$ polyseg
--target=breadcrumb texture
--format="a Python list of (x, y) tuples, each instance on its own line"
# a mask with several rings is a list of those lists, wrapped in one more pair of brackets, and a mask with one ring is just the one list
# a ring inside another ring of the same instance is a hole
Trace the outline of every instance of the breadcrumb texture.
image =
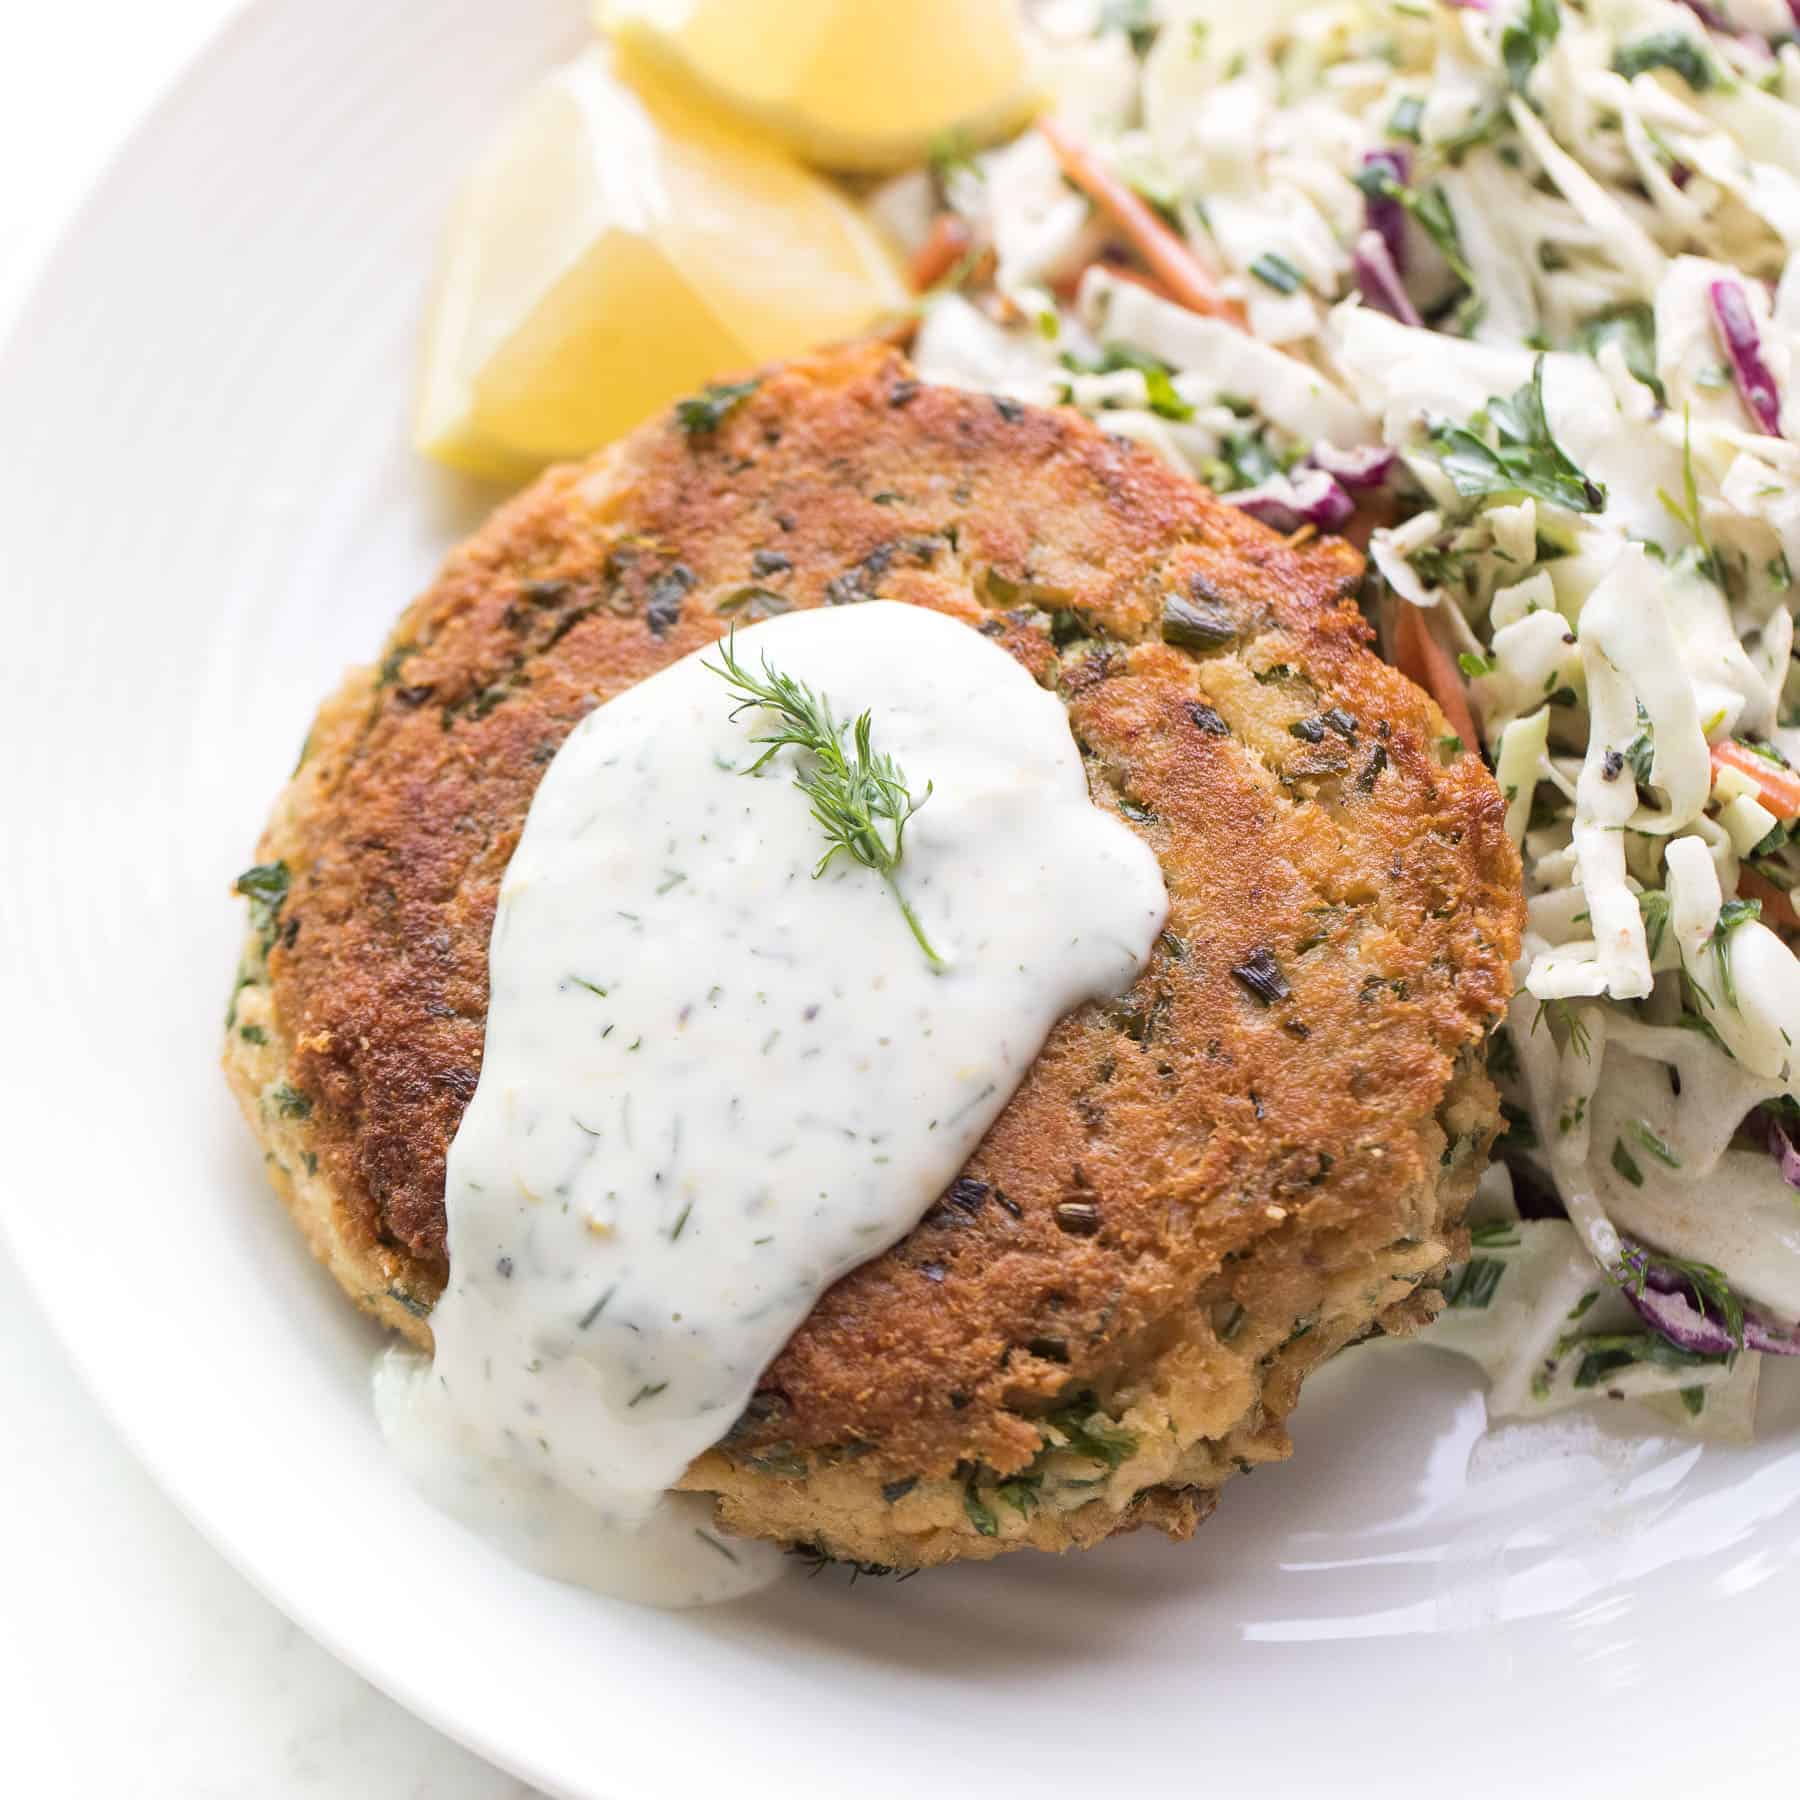
[(1288, 1454), (1286, 1421), (1309, 1369), (1359, 1336), (1416, 1329), (1441, 1302), (1432, 1284), (1464, 1242), (1458, 1223), (1499, 1123), (1479, 1046), (1507, 1000), (1520, 923), (1519, 870), (1494, 782), (1427, 697), (1373, 655), (1355, 602), (1362, 562), (1338, 540), (1290, 544), (1083, 417), (920, 384), (892, 349), (868, 344), (772, 370), (712, 431), (661, 418), (587, 463), (551, 470), (453, 555), (383, 648), (324, 705), (257, 853), (281, 871), (245, 948), (227, 1036), (225, 1065), (281, 1194), (314, 1250), (358, 1303), (422, 1347), (445, 1274), (444, 1159), (481, 1066), (489, 937), (499, 884), (542, 772), (571, 728), (597, 704), (740, 623), (792, 608), (884, 597), (935, 608), (992, 637), (1065, 701), (1096, 804), (1121, 816), (1158, 854), (1172, 902), (1168, 931), (1130, 994), (1064, 1018), (960, 1178), (906, 1238), (832, 1287), (774, 1362), (734, 1433), (692, 1465), (683, 1485), (714, 1495), (721, 1527), (889, 1568), (1085, 1544), (1144, 1523), (1186, 1537), (1232, 1473)]

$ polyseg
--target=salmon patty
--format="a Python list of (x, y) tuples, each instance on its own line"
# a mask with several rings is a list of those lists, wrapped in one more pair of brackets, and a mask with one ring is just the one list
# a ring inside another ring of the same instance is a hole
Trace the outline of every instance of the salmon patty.
[(582, 716), (738, 623), (797, 608), (886, 598), (937, 609), (1000, 644), (1064, 702), (1097, 805), (1121, 817), (1158, 856), (1171, 901), (1168, 928), (1132, 991), (1065, 1017), (963, 1172), (904, 1240), (833, 1285), (775, 1360), (734, 1431), (690, 1467), (682, 1485), (712, 1496), (721, 1528), (866, 1563), (908, 1568), (1021, 1547), (1064, 1549), (1146, 1523), (1187, 1536), (1232, 1473), (1288, 1454), (1286, 1422), (1308, 1370), (1359, 1337), (1415, 1330), (1442, 1304), (1434, 1284), (1465, 1242), (1458, 1223), (1499, 1125), (1481, 1044), (1507, 1001), (1520, 924), (1519, 871), (1494, 781), (1426, 696), (1372, 654), (1356, 602), (1362, 560), (1341, 541), (1286, 542), (1154, 458), (1077, 415), (921, 384), (895, 351), (872, 344), (824, 354), (675, 410), (584, 464), (553, 469), (455, 553), (382, 650), (324, 705), (243, 883), (253, 914), (227, 1034), (226, 1067), (280, 1192), (316, 1252), (357, 1302), (422, 1348), (445, 1276), (445, 1156), (481, 1070), (491, 928), (500, 882), (543, 770)]

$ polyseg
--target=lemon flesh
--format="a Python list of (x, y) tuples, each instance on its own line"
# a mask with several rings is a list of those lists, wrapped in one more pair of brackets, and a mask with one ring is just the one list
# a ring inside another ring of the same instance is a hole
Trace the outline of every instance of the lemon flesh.
[(906, 294), (884, 244), (845, 197), (777, 149), (703, 113), (636, 69), (627, 81), (617, 54), (596, 46), (544, 80), (486, 152), (459, 207), (427, 337), (415, 435), (420, 450), (452, 466), (499, 479), (521, 479), (549, 461), (586, 454), (710, 379), (858, 334), (905, 304)]
[(829, 168), (874, 172), (899, 168), (923, 159), (935, 140), (957, 133), (988, 140), (1021, 124), (1038, 99), (1018, 0), (596, 0), (600, 25), (634, 54), (779, 139), (808, 161)]

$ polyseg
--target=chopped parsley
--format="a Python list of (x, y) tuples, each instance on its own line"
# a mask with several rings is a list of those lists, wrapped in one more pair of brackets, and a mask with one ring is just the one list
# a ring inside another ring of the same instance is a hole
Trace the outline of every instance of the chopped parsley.
[(268, 1091), (268, 1099), (282, 1118), (301, 1120), (308, 1118), (313, 1110), (313, 1100), (283, 1080)]
[(261, 938), (265, 951), (272, 944), (282, 908), (290, 891), (290, 872), (284, 860), (272, 863), (256, 865), (244, 871), (234, 883), (234, 891), (249, 900), (251, 923)]
[(675, 410), (677, 425), (689, 437), (714, 433), (730, 414), (756, 391), (760, 379), (753, 378), (744, 382), (708, 384), (700, 394), (677, 401)]
[(1144, 377), (1148, 409), (1158, 416), (1176, 422), (1185, 422), (1193, 417), (1195, 408), (1182, 399), (1174, 385), (1170, 367), (1157, 358), (1118, 343), (1108, 343), (1099, 358), (1085, 361), (1066, 353), (1062, 359), (1064, 367), (1075, 373), (1104, 374), (1133, 369)]
[(1221, 491), (1234, 491), (1241, 488), (1256, 486), (1283, 472), (1282, 465), (1258, 434), (1234, 433), (1226, 436), (1221, 444), (1219, 453), (1229, 477), (1221, 483), (1213, 484)]
[(975, 1486), (972, 1481), (964, 1490), (964, 1510), (969, 1521), (979, 1535), (986, 1537), (998, 1536), (999, 1527), (995, 1514), (980, 1498)]
[(1486, 410), (1498, 442), (1491, 446), (1470, 427), (1439, 423), (1430, 432), (1430, 446), (1458, 493), (1467, 499), (1520, 492), (1577, 513), (1597, 513), (1605, 506), (1605, 489), (1585, 476), (1556, 442), (1545, 415), (1542, 394), (1544, 357), (1535, 360), (1531, 379), (1508, 398), (1491, 397)]
[(1602, 349), (1611, 342), (1618, 345), (1628, 372), (1651, 391), (1659, 403), (1666, 403), (1666, 391), (1656, 371), (1656, 340), (1654, 314), (1649, 304), (1639, 302), (1612, 308), (1589, 319), (1580, 327), (1575, 346), (1597, 360)]
[(1516, 91), (1523, 92), (1533, 69), (1558, 38), (1561, 22), (1559, 0), (1527, 0), (1522, 13), (1504, 28), (1500, 41), (1501, 55), (1510, 83)]
[(1710, 941), (1718, 971), (1720, 989), (1727, 1004), (1736, 1010), (1738, 1002), (1734, 979), (1729, 960), (1728, 947), (1730, 936), (1744, 924), (1760, 918), (1762, 904), (1757, 900), (1731, 899), (1721, 906), (1715, 928)]
[(1612, 65), (1614, 71), (1629, 79), (1652, 70), (1667, 69), (1678, 75), (1694, 92), (1703, 93), (1713, 86), (1717, 77), (1715, 66), (1703, 47), (1685, 31), (1670, 29), (1634, 40), (1622, 46), (1615, 55)]
[(1042, 1477), (1028, 1471), (999, 1482), (993, 1490), (996, 1498), (1013, 1508), (1023, 1518), (1029, 1518), (1037, 1506)]
[(1103, 1464), (1109, 1470), (1116, 1470), (1136, 1452), (1137, 1435), (1113, 1421), (1099, 1408), (1093, 1393), (1082, 1393), (1046, 1416), (1043, 1422), (1064, 1437), (1069, 1452)]

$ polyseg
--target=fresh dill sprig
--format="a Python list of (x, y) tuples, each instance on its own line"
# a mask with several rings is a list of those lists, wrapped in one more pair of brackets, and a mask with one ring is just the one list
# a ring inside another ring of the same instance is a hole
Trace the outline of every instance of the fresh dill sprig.
[[(828, 699), (797, 678), (775, 669), (765, 653), (760, 677), (745, 667), (735, 654), (735, 629), (722, 649), (720, 663), (703, 665), (725, 681), (737, 699), (732, 718), (756, 707), (774, 715), (776, 728), (751, 740), (767, 748), (743, 773), (755, 774), (784, 748), (793, 747), (805, 758), (795, 783), (810, 801), (812, 814), (829, 846), (812, 871), (816, 880), (841, 852), (883, 877), (917, 943), (935, 968), (944, 966), (893, 875), (903, 857), (905, 825), (933, 794), (931, 782), (916, 800), (893, 756), (872, 750), (872, 715), (866, 710), (849, 726), (834, 718)], [(851, 736), (851, 753), (845, 753), (845, 731)]]
[(827, 1569), (849, 1571), (848, 1585), (853, 1586), (858, 1579), (896, 1577), (896, 1586), (920, 1572), (916, 1567), (900, 1570), (891, 1565), (833, 1557), (820, 1544), (803, 1542), (789, 1546), (786, 1554), (805, 1564), (809, 1580)]
[(1707, 1263), (1677, 1257), (1628, 1242), (1617, 1264), (1607, 1271), (1616, 1284), (1631, 1294), (1643, 1295), (1653, 1269), (1677, 1276), (1694, 1308), (1719, 1322), (1739, 1349), (1745, 1344), (1744, 1304), (1720, 1269)]
[(1558, 1038), (1561, 1044), (1584, 1060), (1591, 1058), (1591, 1034), (1581, 1009), (1562, 999), (1553, 999), (1540, 1006), (1531, 1026), (1532, 1035), (1548, 1020), (1553, 1038)]

